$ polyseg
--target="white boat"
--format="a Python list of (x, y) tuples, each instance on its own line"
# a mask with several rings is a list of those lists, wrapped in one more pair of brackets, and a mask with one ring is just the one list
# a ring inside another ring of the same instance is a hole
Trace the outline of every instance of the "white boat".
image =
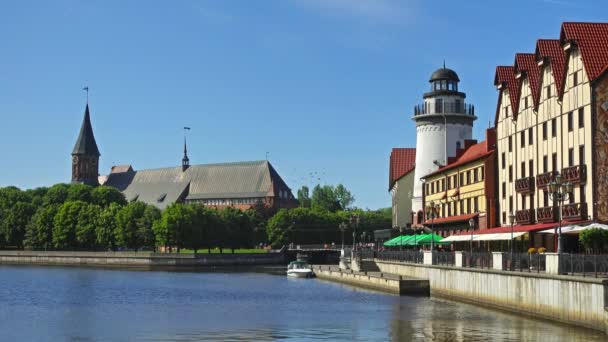
[(287, 275), (289, 276), (301, 278), (310, 278), (315, 277), (314, 273), (311, 266), (305, 261), (297, 260), (299, 261), (294, 261), (289, 263), (287, 270)]

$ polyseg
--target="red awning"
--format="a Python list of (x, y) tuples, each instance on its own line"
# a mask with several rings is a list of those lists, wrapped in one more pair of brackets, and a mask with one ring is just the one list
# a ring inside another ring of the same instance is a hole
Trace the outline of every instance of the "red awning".
[(444, 224), (458, 222), (467, 221), (470, 219), (478, 216), (478, 213), (472, 213), (474, 214), (469, 214), (454, 216), (439, 218), (434, 219), (434, 221), (428, 220), (424, 222), (425, 225), (438, 224)]

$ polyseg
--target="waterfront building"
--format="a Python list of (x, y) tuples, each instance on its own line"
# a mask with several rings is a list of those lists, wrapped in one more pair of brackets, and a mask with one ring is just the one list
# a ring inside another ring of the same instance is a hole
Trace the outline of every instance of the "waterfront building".
[(273, 209), (297, 207), (297, 201), (289, 188), (269, 161), (250, 161), (212, 164), (190, 165), (185, 142), (181, 166), (153, 169), (135, 170), (129, 165), (113, 166), (109, 176), (98, 176), (98, 162), (100, 154), (95, 140), (90, 119), (89, 107), (87, 103), (81, 130), (72, 154), (72, 182), (93, 185), (101, 184), (114, 187), (122, 192), (128, 201), (138, 200), (155, 206), (162, 210), (174, 202), (187, 203), (195, 203), (216, 208), (235, 207), (243, 210), (260, 205)]
[(416, 152), (412, 200), (413, 226), (421, 226), (424, 222), (423, 197), (423, 184), (421, 178), (442, 167), (448, 163), (448, 157), (456, 155), (457, 150), (463, 149), (466, 141), (472, 138), (473, 123), (476, 119), (474, 107), (465, 103), (466, 93), (459, 91), (459, 78), (456, 72), (448, 68), (443, 67), (437, 70), (430, 77), (430, 91), (423, 95), (424, 103), (414, 107), (414, 114), (412, 118), (416, 124)]
[[(559, 205), (552, 201), (547, 188), (557, 174), (575, 186), (572, 194), (561, 210), (563, 220), (567, 223), (579, 223), (587, 221), (608, 221), (608, 89), (608, 23), (573, 23), (567, 22), (562, 24), (559, 39), (538, 39), (534, 53), (516, 53), (513, 65), (497, 67), (494, 81), (499, 93), (495, 120), (497, 139), (499, 219), (500, 225), (509, 226), (508, 215), (514, 213), (518, 231), (532, 232), (557, 226)], [(550, 234), (530, 234), (532, 245), (554, 247), (554, 237)]]
[(391, 193), (392, 205), (392, 227), (410, 227), (412, 223), (412, 196), (414, 181), (414, 172), (416, 153), (416, 148), (393, 148), (390, 156), (389, 175), (389, 192)]
[(469, 220), (473, 219), (475, 223), (474, 229), (481, 230), (496, 227), (497, 221), (496, 179), (495, 175), (496, 155), (496, 130), (491, 128), (486, 131), (486, 139), (478, 144), (476, 140), (465, 140), (463, 148), (457, 149), (455, 157), (449, 158), (449, 164), (423, 177), (423, 202), (425, 207), (432, 202), (437, 206), (436, 217), (432, 220), (427, 216), (424, 223), (426, 227), (434, 226), (434, 231), (443, 236), (470, 231)]

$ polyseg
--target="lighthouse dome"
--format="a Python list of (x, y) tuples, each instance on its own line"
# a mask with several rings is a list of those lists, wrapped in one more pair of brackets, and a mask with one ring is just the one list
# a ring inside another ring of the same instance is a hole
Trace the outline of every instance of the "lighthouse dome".
[(430, 82), (438, 81), (439, 80), (443, 80), (454, 81), (459, 82), (459, 78), (456, 72), (451, 69), (443, 67), (433, 72), (429, 81)]

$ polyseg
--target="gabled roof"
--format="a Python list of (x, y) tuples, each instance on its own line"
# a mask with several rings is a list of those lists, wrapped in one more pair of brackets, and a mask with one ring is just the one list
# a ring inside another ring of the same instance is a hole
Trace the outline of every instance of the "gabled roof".
[(114, 187), (121, 191), (129, 201), (136, 199), (163, 209), (170, 204), (183, 198), (187, 200), (204, 199), (218, 199), (268, 197), (275, 196), (273, 184), (288, 189), (284, 182), (268, 161), (243, 162), (193, 165), (183, 171), (181, 167), (176, 167), (135, 171), (117, 172), (110, 173), (105, 185)]
[[(531, 91), (534, 108), (537, 108), (539, 104), (540, 90), (539, 86), (540, 70), (536, 60), (535, 54), (531, 53), (517, 53), (516, 55), (514, 67), (515, 73), (525, 73), (525, 77), (529, 80), (528, 81)], [(521, 87), (523, 83), (523, 78), (521, 78), (519, 83), (520, 87), (520, 95), (521, 93)]]
[(119, 173), (124, 172), (133, 171), (133, 169), (131, 165), (125, 164), (127, 165), (115, 165), (111, 167), (111, 173)]
[(560, 41), (563, 45), (570, 41), (574, 41), (580, 50), (586, 72), (590, 81), (595, 80), (608, 65), (608, 23), (594, 23), (572, 22), (563, 22), (560, 34)]
[(470, 146), (460, 157), (458, 157), (455, 161), (436, 170), (431, 173), (424, 176), (423, 178), (438, 174), (445, 171), (455, 168), (485, 157), (491, 155), (494, 151), (494, 149), (488, 149), (487, 140), (485, 140), (479, 143)]
[(551, 66), (557, 93), (560, 98), (562, 97), (564, 90), (564, 79), (565, 57), (563, 49), (558, 39), (538, 39), (536, 47), (536, 60), (547, 59)]
[(391, 152), (390, 158), (389, 173), (389, 192), (393, 186), (395, 182), (410, 172), (414, 170), (415, 166), (416, 152), (416, 148), (393, 148)]
[(73, 150), (72, 155), (86, 155), (95, 156), (99, 157), (100, 155), (95, 139), (93, 132), (92, 126), (90, 120), (89, 107), (87, 103), (85, 110), (84, 117), (79, 135)]
[(494, 84), (497, 86), (501, 85), (504, 87), (501, 92), (506, 88), (509, 92), (509, 97), (512, 111), (515, 119), (519, 110), (519, 85), (515, 77), (514, 66), (497, 66), (496, 68), (495, 79)]

